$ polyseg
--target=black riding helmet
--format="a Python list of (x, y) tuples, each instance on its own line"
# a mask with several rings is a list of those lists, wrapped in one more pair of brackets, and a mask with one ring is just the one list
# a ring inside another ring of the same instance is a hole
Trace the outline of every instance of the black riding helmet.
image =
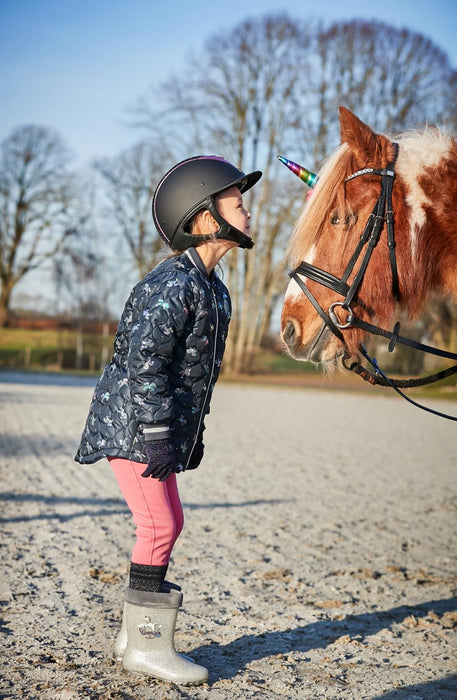
[[(187, 159), (177, 164), (165, 174), (157, 186), (152, 200), (152, 213), (155, 225), (160, 235), (173, 250), (184, 250), (201, 242), (215, 238), (235, 241), (240, 248), (252, 248), (254, 244), (251, 238), (229, 224), (218, 212), (214, 197), (223, 191), (236, 185), (242, 193), (252, 187), (261, 177), (261, 171), (256, 171), (246, 174), (221, 157), (213, 155), (203, 155)], [(219, 225), (219, 232), (208, 235), (193, 235), (188, 231), (190, 222), (195, 214), (204, 209), (208, 209)]]

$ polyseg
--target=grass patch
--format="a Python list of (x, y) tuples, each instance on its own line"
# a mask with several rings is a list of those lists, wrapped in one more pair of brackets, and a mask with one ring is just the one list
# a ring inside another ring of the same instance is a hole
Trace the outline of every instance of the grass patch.
[[(78, 337), (77, 332), (69, 329), (55, 330), (38, 330), (7, 328), (0, 330), (0, 366), (7, 367), (37, 369), (74, 369), (79, 364), (79, 369), (98, 370), (111, 355), (113, 344), (113, 338), (106, 339), (101, 334), (85, 333)], [(78, 353), (78, 343), (80, 349)]]
[(307, 362), (298, 361), (283, 352), (266, 349), (261, 349), (256, 357), (254, 364), (254, 372), (258, 373), (277, 374), (314, 374), (322, 372), (319, 367), (314, 364)]

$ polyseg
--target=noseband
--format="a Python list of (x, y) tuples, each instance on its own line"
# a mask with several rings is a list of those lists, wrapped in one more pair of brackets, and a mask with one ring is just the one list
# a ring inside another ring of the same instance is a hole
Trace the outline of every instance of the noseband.
[[(418, 350), (452, 360), (457, 360), (457, 354), (437, 349), (399, 335), (400, 323), (396, 323), (392, 332), (358, 318), (351, 309), (352, 302), (356, 298), (373, 252), (380, 239), (385, 223), (387, 231), (387, 240), (392, 278), (392, 293), (397, 302), (400, 298), (399, 280), (395, 249), (394, 223), (392, 205), (392, 192), (395, 175), (395, 168), (399, 147), (397, 143), (393, 143), (394, 149), (394, 158), (384, 169), (364, 168), (346, 177), (345, 182), (364, 175), (378, 175), (381, 179), (381, 191), (354, 252), (341, 278), (304, 261), (288, 274), (298, 285), (329, 329), (346, 346), (342, 331), (352, 327), (356, 327), (372, 334), (384, 337), (389, 340), (388, 351), (392, 352), (398, 342)], [(399, 388), (426, 385), (457, 373), (457, 365), (430, 376), (413, 380), (398, 380), (387, 377), (380, 368), (375, 358), (371, 358), (362, 344), (360, 350), (375, 370), (374, 375), (356, 362), (345, 368), (354, 371), (372, 384), (380, 384), (394, 388), (403, 398), (418, 407), (442, 417), (457, 421), (457, 417), (449, 416), (421, 405), (404, 394)], [(326, 287), (343, 297), (345, 301), (336, 301), (331, 304), (326, 312), (308, 288), (302, 278), (306, 278)], [(335, 311), (337, 306), (347, 311), (346, 319), (342, 323), (338, 318)], [(351, 284), (348, 280), (365, 248), (364, 254)]]

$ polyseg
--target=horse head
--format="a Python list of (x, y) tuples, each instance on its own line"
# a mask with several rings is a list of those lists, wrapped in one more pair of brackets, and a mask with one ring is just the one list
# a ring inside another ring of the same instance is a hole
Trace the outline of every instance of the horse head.
[(454, 139), (437, 129), (406, 133), (395, 140), (375, 132), (345, 108), (340, 107), (341, 144), (323, 166), (312, 195), (298, 219), (288, 248), (288, 262), (294, 272), (284, 299), (281, 321), (282, 337), (290, 354), (297, 359), (315, 362), (330, 362), (342, 355), (356, 355), (364, 338), (364, 329), (351, 324), (351, 316), (387, 327), (399, 309), (413, 319), (420, 314), (433, 290), (457, 296), (457, 234), (455, 230), (453, 210), (457, 196), (457, 148)]

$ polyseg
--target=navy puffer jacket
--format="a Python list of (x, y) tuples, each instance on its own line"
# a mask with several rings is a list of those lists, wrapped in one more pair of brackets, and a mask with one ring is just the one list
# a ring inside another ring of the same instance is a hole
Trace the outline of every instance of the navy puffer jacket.
[(75, 459), (82, 464), (92, 463), (106, 456), (119, 457), (146, 463), (144, 431), (168, 429), (177, 454), (177, 471), (185, 470), (203, 425), (204, 417), (208, 412), (212, 392), (220, 370), (231, 312), (230, 298), (226, 287), (213, 271), (209, 276), (195, 248), (191, 248), (183, 254), (163, 261), (135, 286), (127, 302), (115, 337), (113, 357), (97, 383), (86, 423)]

